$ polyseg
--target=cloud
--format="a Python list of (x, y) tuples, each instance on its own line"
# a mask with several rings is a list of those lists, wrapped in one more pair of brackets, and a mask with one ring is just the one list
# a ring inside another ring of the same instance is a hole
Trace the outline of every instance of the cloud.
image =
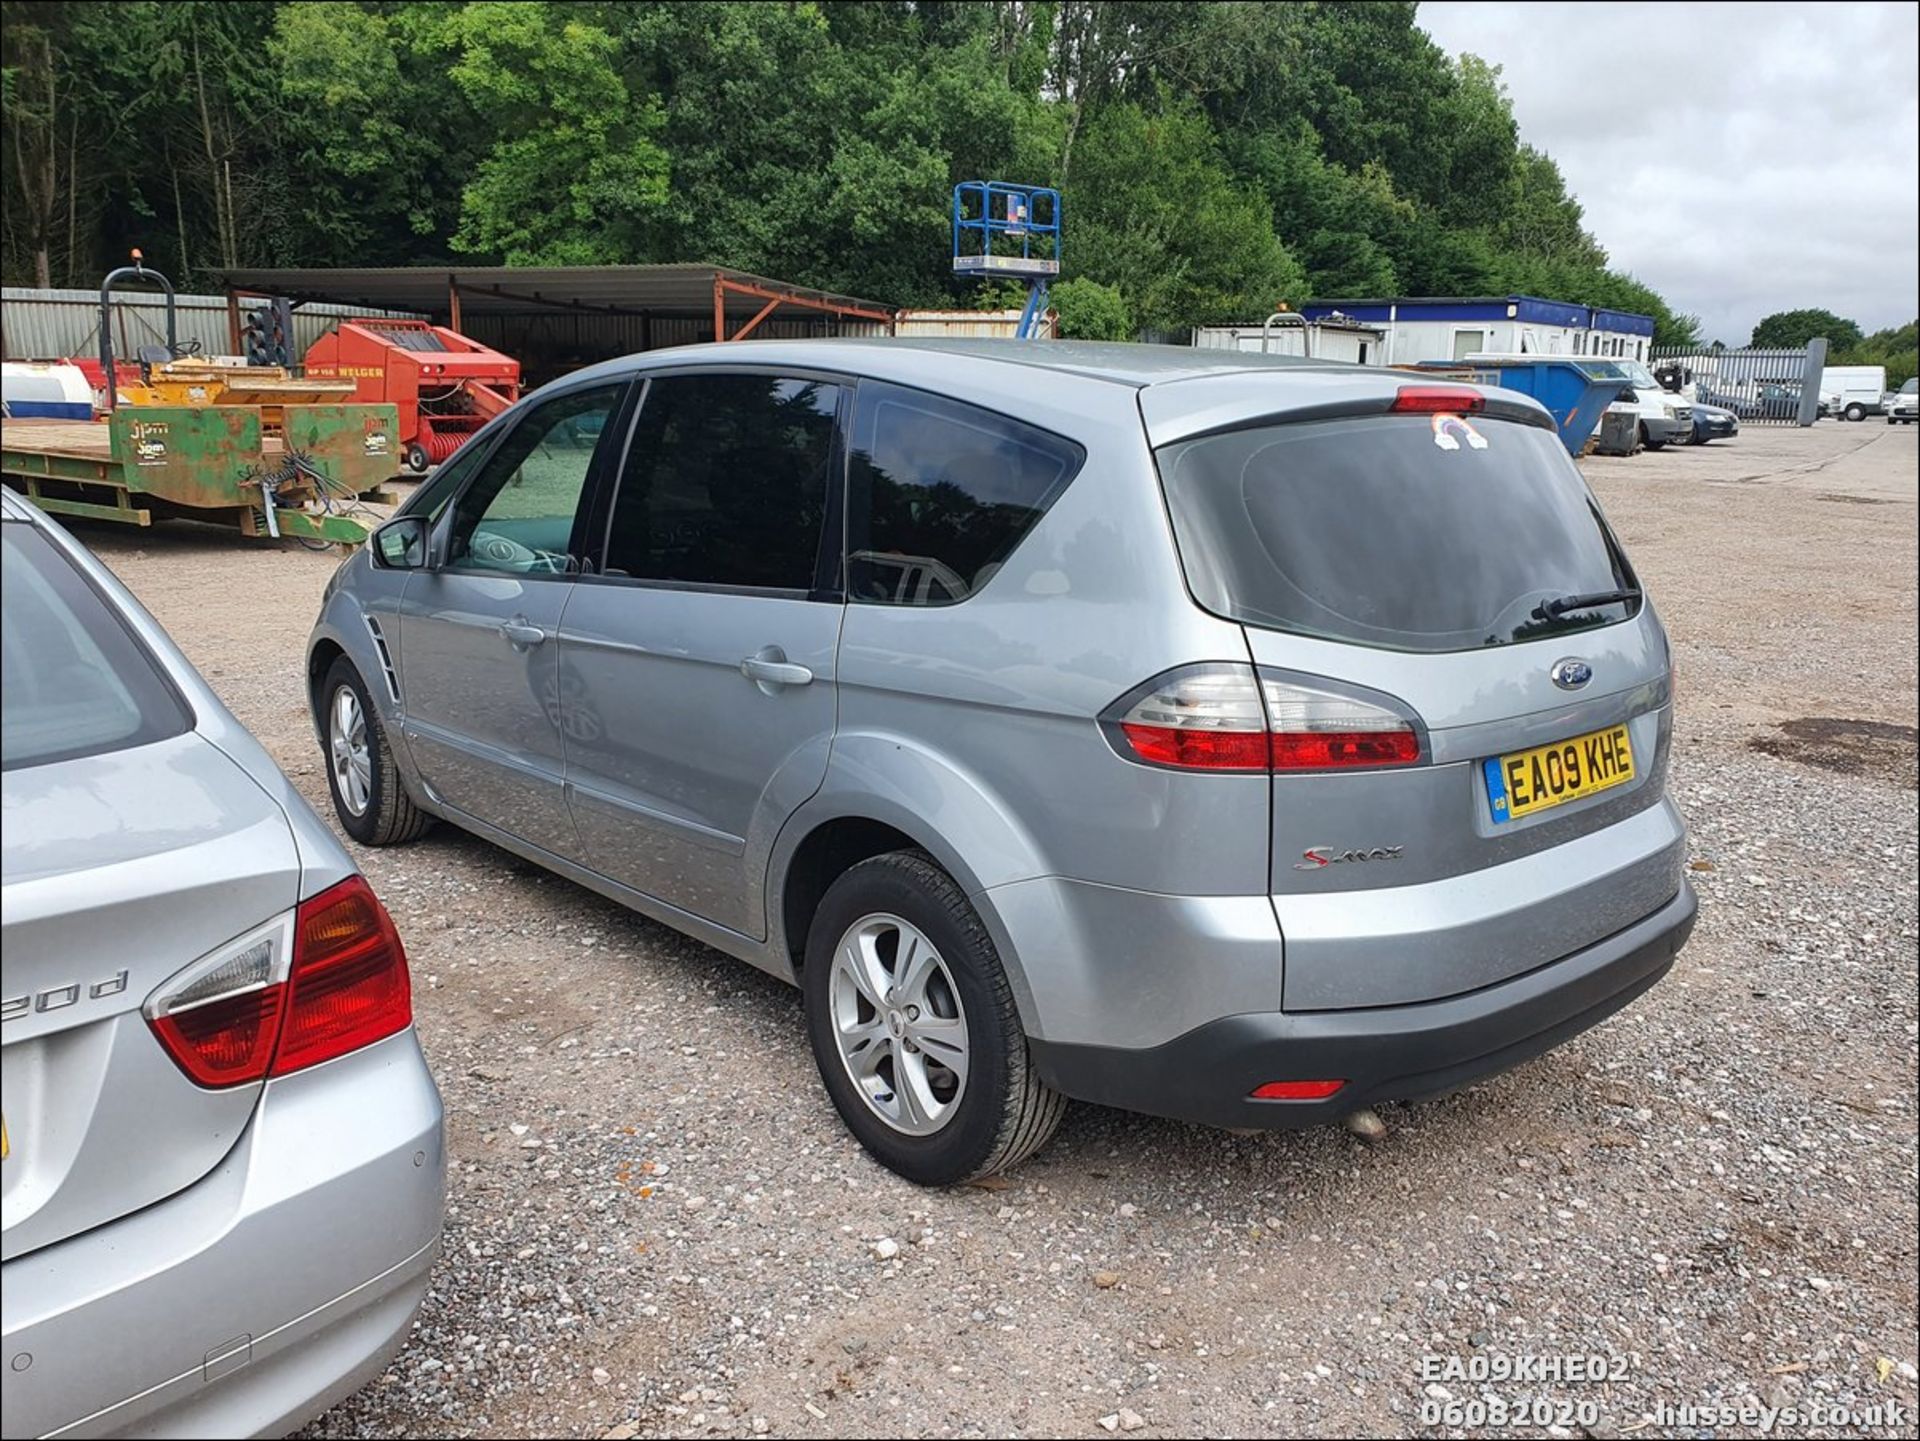
[(1910, 4), (1731, 5), (1424, 3), (1417, 22), (1449, 53), (1470, 52), (1501, 66), (1524, 140), (1555, 158), (1613, 264), (1653, 286), (1678, 310), (1700, 314), (1705, 336), (1741, 345), (1762, 315), (1785, 309), (1820, 306), (1875, 330), (1913, 320), (1920, 303), (1920, 8)]

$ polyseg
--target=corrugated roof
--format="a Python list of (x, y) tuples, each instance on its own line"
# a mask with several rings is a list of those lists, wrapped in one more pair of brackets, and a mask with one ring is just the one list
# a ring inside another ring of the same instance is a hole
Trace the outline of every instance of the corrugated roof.
[[(722, 267), (689, 263), (584, 267), (426, 267), (232, 269), (220, 275), (224, 286), (302, 300), (447, 314), (450, 287), (458, 287), (462, 313), (519, 311), (550, 309), (593, 313), (712, 318), (716, 279), (804, 298), (820, 305), (891, 314), (893, 307), (882, 303), (796, 285)], [(729, 290), (724, 301), (729, 321), (751, 318), (765, 303), (765, 297)], [(803, 307), (780, 305), (774, 315), (803, 313)]]

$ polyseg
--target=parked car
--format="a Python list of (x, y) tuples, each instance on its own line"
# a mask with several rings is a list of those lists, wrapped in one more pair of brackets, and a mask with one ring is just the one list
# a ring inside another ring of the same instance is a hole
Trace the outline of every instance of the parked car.
[[(1543, 407), (1526, 398), (1377, 369), (1223, 351), (1054, 343), (825, 340), (659, 350), (583, 371), (522, 400), (453, 458), (332, 578), (309, 647), (307, 676), (340, 824), (365, 843), (409, 841), (439, 817), (801, 986), (813, 1055), (831, 1102), (869, 1152), (907, 1178), (939, 1185), (1009, 1167), (1046, 1142), (1069, 1096), (1224, 1127), (1300, 1127), (1393, 1099), (1442, 1092), (1529, 1058), (1623, 1006), (1664, 975), (1694, 919), (1681, 819), (1665, 793), (1672, 715), (1668, 640)], [(565, 440), (585, 413), (605, 417), (595, 444)]]
[(1862, 421), (1870, 415), (1882, 414), (1886, 384), (1885, 366), (1827, 366), (1822, 373), (1820, 390), (1823, 413), (1841, 417), (1853, 422)]
[(1739, 420), (1796, 420), (1800, 410), (1800, 387), (1783, 382), (1762, 382), (1713, 385), (1701, 384), (1696, 388), (1700, 401), (1731, 410)]
[(1700, 401), (1691, 403), (1692, 439), (1693, 444), (1704, 444), (1715, 439), (1732, 438), (1738, 434), (1739, 424), (1737, 415), (1730, 409)]
[(0, 545), (4, 545), (0, 707), (6, 825), (0, 837), (4, 1092), (4, 1434), (250, 1436), (292, 1430), (378, 1373), (406, 1335), (438, 1250), (443, 1204), (442, 1103), (411, 1028), (406, 957), (391, 921), (339, 843), (127, 591), (59, 527), (10, 492), (0, 492)]
[(1645, 448), (1656, 451), (1671, 443), (1685, 444), (1692, 438), (1693, 428), (1690, 402), (1664, 389), (1644, 362), (1623, 358), (1613, 361), (1628, 375), (1629, 385), (1608, 409), (1615, 413), (1630, 413), (1636, 416), (1639, 441)]
[(1885, 409), (1888, 424), (1901, 423), (1913, 423), (1920, 414), (1920, 377), (1909, 377), (1898, 391), (1890, 393), (1885, 399)]

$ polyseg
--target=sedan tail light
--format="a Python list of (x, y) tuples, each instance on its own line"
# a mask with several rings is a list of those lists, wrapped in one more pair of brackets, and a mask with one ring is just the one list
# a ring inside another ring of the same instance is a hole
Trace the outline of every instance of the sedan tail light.
[(204, 1087), (224, 1089), (313, 1066), (404, 1030), (411, 1022), (410, 984), (404, 950), (390, 917), (362, 876), (354, 875), (300, 904), (296, 911), (237, 940), (169, 981), (148, 1000), (143, 1011), (164, 1049), (191, 1080)]
[(1372, 701), (1235, 664), (1203, 664), (1175, 670), (1123, 698), (1103, 719), (1128, 757), (1167, 768), (1224, 772), (1287, 772), (1345, 770), (1415, 764), (1423, 755), (1419, 731), (1410, 715), (1383, 702)]

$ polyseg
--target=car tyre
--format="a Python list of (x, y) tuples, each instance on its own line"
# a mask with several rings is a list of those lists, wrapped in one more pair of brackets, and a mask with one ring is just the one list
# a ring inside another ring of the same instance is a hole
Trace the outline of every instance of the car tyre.
[[(1067, 1103), (1036, 1074), (1009, 982), (991, 937), (960, 886), (923, 853), (902, 851), (874, 857), (849, 868), (826, 891), (810, 924), (802, 980), (809, 1037), (825, 1088), (847, 1127), (878, 1162), (909, 1180), (926, 1186), (948, 1186), (1011, 1169), (1035, 1153), (1053, 1136)], [(935, 1057), (958, 1060), (957, 1072)]]
[(343, 654), (330, 666), (317, 699), (325, 768), (336, 817), (350, 838), (370, 847), (412, 842), (430, 829), (433, 818), (414, 804), (396, 767), (389, 739), (356, 666)]
[(1647, 450), (1656, 452), (1664, 448), (1665, 441), (1656, 442), (1652, 439), (1644, 423), (1639, 423), (1638, 428), (1638, 438), (1642, 447)]
[(1856, 402), (1847, 406), (1844, 413), (1847, 420), (1854, 423), (1860, 423), (1867, 417), (1864, 407)]

